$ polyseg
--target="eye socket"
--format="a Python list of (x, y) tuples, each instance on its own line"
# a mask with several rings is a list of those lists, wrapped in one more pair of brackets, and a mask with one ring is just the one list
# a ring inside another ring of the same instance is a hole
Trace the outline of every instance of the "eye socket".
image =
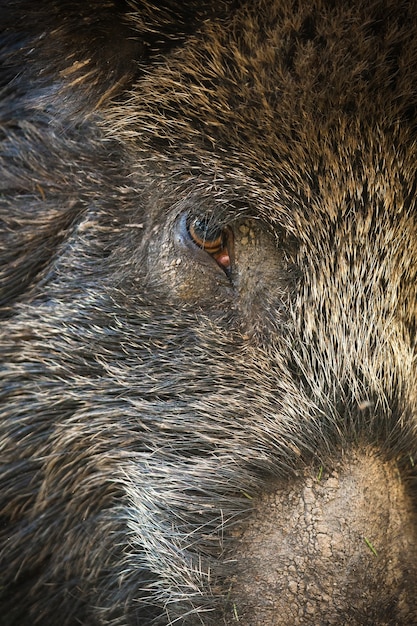
[(233, 236), (230, 227), (223, 227), (215, 223), (211, 218), (191, 218), (187, 223), (187, 231), (193, 243), (213, 257), (221, 269), (229, 276), (231, 269), (231, 259), (233, 243)]
[(225, 236), (224, 229), (214, 223), (206, 218), (195, 218), (188, 223), (188, 231), (195, 244), (210, 254), (215, 254), (221, 251), (224, 247), (224, 242)]

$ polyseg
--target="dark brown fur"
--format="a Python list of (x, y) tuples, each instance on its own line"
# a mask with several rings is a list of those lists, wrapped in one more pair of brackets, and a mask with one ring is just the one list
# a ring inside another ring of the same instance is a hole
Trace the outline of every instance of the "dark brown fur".
[[(417, 8), (409, 1), (275, 0), (163, 3), (142, 1), (68, 2), (7, 0), (0, 9), (0, 174), (1, 380), (0, 621), (2, 625), (122, 626), (184, 624), (411, 626), (417, 624), (417, 501), (415, 460), (417, 456), (417, 207)], [(230, 268), (193, 243), (189, 225), (196, 219), (207, 219), (227, 240)]]

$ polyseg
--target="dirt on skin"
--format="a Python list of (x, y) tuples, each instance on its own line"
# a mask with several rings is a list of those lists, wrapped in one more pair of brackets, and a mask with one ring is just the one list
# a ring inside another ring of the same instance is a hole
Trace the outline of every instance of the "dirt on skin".
[[(407, 485), (403, 483), (396, 463), (383, 461), (373, 450), (358, 451), (353, 457), (336, 460), (334, 467), (308, 467), (292, 485), (276, 486), (256, 502), (251, 520), (242, 532), (236, 531), (239, 541), (236, 557), (236, 575), (231, 582), (231, 597), (235, 619), (250, 626), (352, 625), (377, 624), (381, 626), (392, 624), (391, 613), (395, 604), (400, 614), (408, 615), (407, 599), (413, 592), (413, 585), (405, 573), (413, 569), (416, 556), (416, 533), (413, 507)], [(395, 623), (412, 625), (410, 618)], [(286, 520), (285, 524), (277, 524), (277, 520)]]

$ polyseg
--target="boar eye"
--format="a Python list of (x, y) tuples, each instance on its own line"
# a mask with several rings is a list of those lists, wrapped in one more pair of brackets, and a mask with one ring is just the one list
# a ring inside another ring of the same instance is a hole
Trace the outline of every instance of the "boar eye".
[(224, 246), (224, 229), (213, 223), (208, 219), (204, 218), (196, 218), (191, 220), (188, 225), (188, 229), (190, 236), (196, 245), (203, 249), (210, 254), (214, 254), (220, 251)]
[(188, 233), (190, 237), (195, 244), (213, 257), (227, 275), (230, 271), (231, 259), (230, 259), (232, 239), (231, 230), (223, 227), (217, 224), (210, 218), (191, 218), (187, 224)]

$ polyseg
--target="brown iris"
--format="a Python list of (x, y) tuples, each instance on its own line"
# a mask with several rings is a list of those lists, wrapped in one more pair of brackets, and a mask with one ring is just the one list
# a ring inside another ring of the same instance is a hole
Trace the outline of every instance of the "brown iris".
[(224, 244), (224, 230), (217, 225), (211, 224), (209, 220), (203, 219), (195, 219), (189, 223), (189, 232), (191, 237), (196, 244), (210, 254), (214, 254), (222, 249)]
[(220, 226), (208, 218), (193, 218), (188, 225), (188, 229), (190, 236), (194, 243), (213, 257), (221, 268), (227, 273), (230, 271), (230, 256), (231, 234), (231, 230)]

